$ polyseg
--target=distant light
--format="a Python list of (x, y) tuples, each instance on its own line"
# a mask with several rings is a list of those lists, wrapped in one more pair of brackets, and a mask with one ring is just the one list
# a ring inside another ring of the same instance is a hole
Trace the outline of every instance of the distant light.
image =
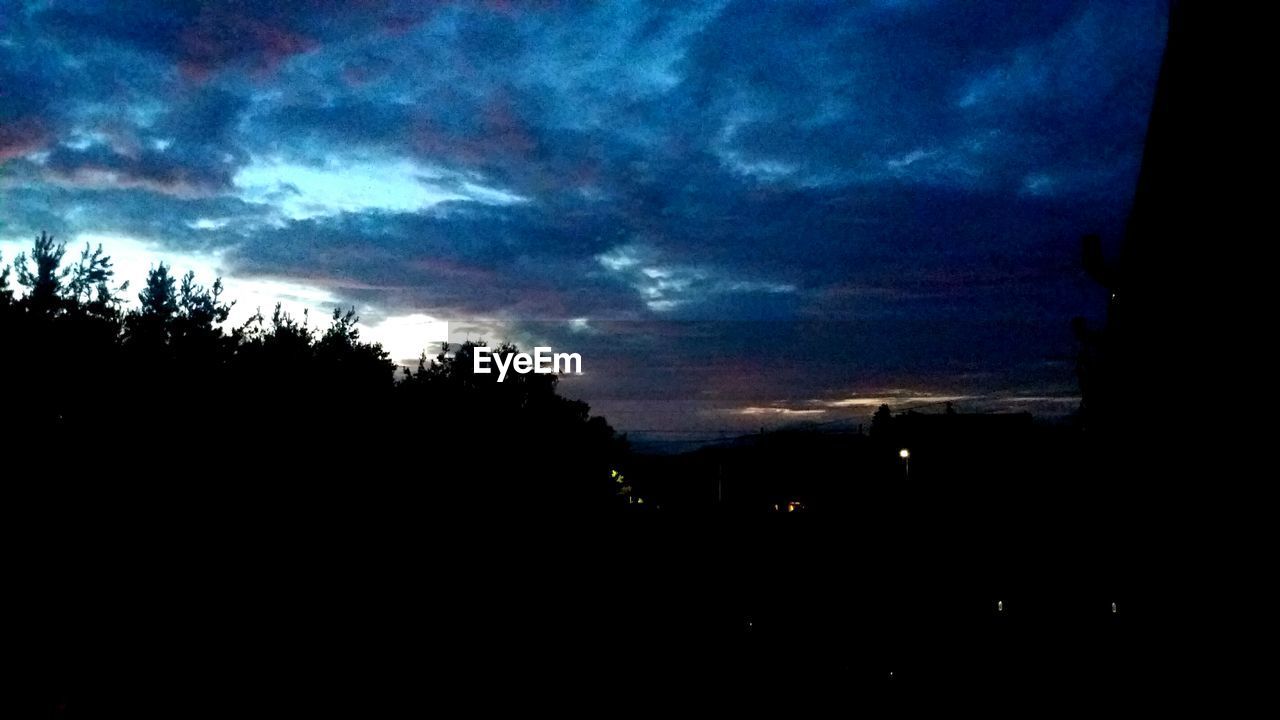
[(904, 448), (899, 451), (899, 457), (905, 459), (910, 458), (910, 453), (908, 449)]
[(1111, 610), (1113, 614), (1117, 614), (1117, 605), (1114, 601), (1111, 604)]
[(999, 612), (1003, 612), (1003, 601), (998, 601), (997, 604), (997, 611)]

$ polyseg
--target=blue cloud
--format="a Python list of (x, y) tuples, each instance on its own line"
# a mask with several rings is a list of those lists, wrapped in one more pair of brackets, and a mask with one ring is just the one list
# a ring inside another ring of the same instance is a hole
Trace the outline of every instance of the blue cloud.
[[(720, 406), (848, 397), (855, 385), (1039, 396), (1071, 386), (1070, 368), (1054, 360), (1071, 353), (1067, 319), (1092, 307), (1087, 285), (1076, 271), (1076, 241), (1085, 232), (1119, 233), (1131, 194), (1163, 39), (1163, 2), (819, 2), (555, 3), (285, 2), (218, 5), (198, 2), (46, 2), (4, 6), (0, 18), (0, 231), (7, 237), (37, 232), (130, 234), (177, 248), (224, 250), (228, 273), (312, 282), (378, 316), (405, 314), (499, 319), (510, 332), (588, 346), (601, 372), (568, 382), (608, 411), (662, 387), (692, 399), (675, 414), (698, 417)], [(799, 374), (766, 372), (780, 346), (830, 357)], [(632, 361), (631, 352), (685, 342), (695, 347), (675, 369)], [(731, 392), (721, 374), (697, 368), (732, 368), (739, 387)]]

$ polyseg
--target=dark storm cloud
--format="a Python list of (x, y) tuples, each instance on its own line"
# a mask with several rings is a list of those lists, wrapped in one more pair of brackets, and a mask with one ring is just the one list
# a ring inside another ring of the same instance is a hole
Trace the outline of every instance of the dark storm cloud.
[(227, 68), (260, 72), (271, 71), (293, 56), (313, 50), (322, 43), (354, 33), (368, 32), (393, 23), (414, 22), (428, 5), (421, 3), (351, 2), (336, 0), (277, 0), (273, 2), (182, 0), (158, 0), (131, 2), (55, 2), (39, 3), (31, 14), (40, 28), (72, 48), (105, 43), (160, 55), (190, 78), (199, 81)]
[[(723, 405), (814, 402), (863, 389), (964, 387), (971, 394), (1070, 387), (1068, 318), (1095, 308), (1074, 257), (1081, 233), (1118, 233), (1132, 192), (1163, 36), (1163, 2), (755, 2), (272, 2), (0, 2), (0, 205), (5, 231), (132, 232), (177, 247), (226, 247), (229, 272), (317, 283), (382, 315), (413, 312), (502, 319), (510, 327), (588, 352), (598, 372), (567, 382), (589, 398), (622, 403), (667, 387), (707, 413)], [(670, 353), (681, 342), (697, 347), (677, 369), (637, 361), (637, 346)], [(793, 373), (764, 372), (781, 346), (811, 359)]]
[[(625, 285), (604, 276), (592, 256), (609, 246), (586, 225), (569, 225), (533, 206), (510, 209), (448, 207), (429, 214), (352, 214), (294, 222), (279, 228), (263, 228), (237, 247), (229, 262), (236, 272), (277, 276), (322, 277), (327, 285), (374, 291), (359, 296), (406, 308), (431, 308), (437, 313), (459, 319), (472, 315), (513, 319), (567, 318), (587, 313), (615, 314), (641, 310)], [(570, 284), (565, 278), (576, 273), (576, 279)]]

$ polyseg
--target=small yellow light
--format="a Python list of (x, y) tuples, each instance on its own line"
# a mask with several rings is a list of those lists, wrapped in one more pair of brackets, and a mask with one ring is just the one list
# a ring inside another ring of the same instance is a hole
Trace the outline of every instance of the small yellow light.
[(899, 451), (899, 457), (905, 459), (909, 458), (910, 454), (909, 450), (904, 448)]

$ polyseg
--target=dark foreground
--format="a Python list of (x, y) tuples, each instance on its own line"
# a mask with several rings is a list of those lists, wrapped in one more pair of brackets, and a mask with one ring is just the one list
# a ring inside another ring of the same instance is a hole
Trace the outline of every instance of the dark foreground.
[(551, 708), (608, 711), (664, 700), (722, 705), (799, 704), (833, 699), (850, 708), (881, 698), (939, 701), (963, 692), (1053, 699), (1113, 691), (1131, 696), (1176, 690), (1174, 659), (1188, 641), (1189, 612), (1218, 613), (1203, 586), (1179, 585), (1169, 552), (1150, 554), (1138, 533), (1115, 531), (1114, 518), (1080, 516), (1068, 505), (1010, 523), (995, 509), (917, 505), (910, 512), (885, 509), (854, 521), (815, 514), (666, 516), (614, 516), (609, 522), (421, 513), (393, 504), (367, 504), (353, 497), (344, 503), (276, 499), (248, 509), (207, 501), (198, 512), (119, 507), (114, 515), (50, 517), (43, 535), (27, 534), (15, 548), (30, 560), (14, 575), (20, 601), (10, 612), (23, 687), (35, 689), (21, 716), (310, 716), (317, 712), (367, 718), (453, 707), (466, 710)]

